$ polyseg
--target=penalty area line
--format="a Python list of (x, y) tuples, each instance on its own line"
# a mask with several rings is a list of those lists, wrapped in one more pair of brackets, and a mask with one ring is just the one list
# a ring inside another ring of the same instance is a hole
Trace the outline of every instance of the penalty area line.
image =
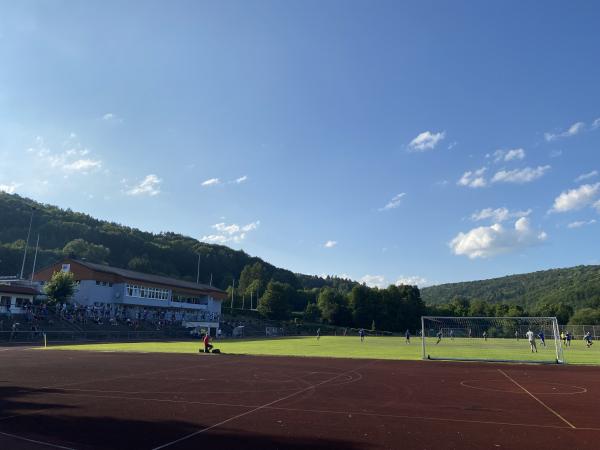
[(520, 384), (501, 369), (497, 369), (500, 373), (521, 389), (540, 404), (549, 411), (573, 429), (576, 429), (576, 427), (561, 415), (538, 398), (523, 386)]

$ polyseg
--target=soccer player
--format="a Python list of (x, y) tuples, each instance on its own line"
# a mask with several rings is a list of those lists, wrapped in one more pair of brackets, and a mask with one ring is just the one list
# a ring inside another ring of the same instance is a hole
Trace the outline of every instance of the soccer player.
[(410, 344), (410, 333), (408, 329), (407, 329), (405, 333), (405, 343)]
[(454, 338), (454, 334), (452, 328), (449, 332), (450, 339), (453, 340)]
[(319, 339), (320, 341), (320, 332), (321, 332), (320, 328), (319, 328), (316, 333), (317, 342)]
[(539, 330), (541, 331), (537, 335), (541, 342), (544, 347), (546, 346), (545, 341), (545, 336), (543, 330)]
[(437, 340), (436, 345), (440, 343), (439, 342), (443, 339), (442, 338), (443, 335), (441, 330), (440, 329), (436, 335), (438, 339)]
[(566, 341), (566, 345), (570, 347), (571, 342), (572, 338), (572, 336), (570, 332), (568, 331), (566, 331), (565, 335)]
[(537, 346), (535, 340), (535, 334), (529, 329), (526, 333), (526, 338), (527, 336), (530, 346), (532, 354), (533, 353), (535, 349), (536, 354), (537, 352)]
[(586, 342), (586, 347), (589, 348), (591, 347), (593, 343), (592, 340), (592, 336), (590, 332), (588, 330), (584, 336), (583, 340)]
[(365, 335), (365, 331), (362, 327), (359, 331), (359, 334), (361, 342), (364, 342)]
[(484, 341), (487, 341), (487, 333), (485, 330), (482, 335), (483, 335)]
[(516, 329), (514, 334), (517, 341), (519, 341), (519, 337), (518, 330), (517, 331)]

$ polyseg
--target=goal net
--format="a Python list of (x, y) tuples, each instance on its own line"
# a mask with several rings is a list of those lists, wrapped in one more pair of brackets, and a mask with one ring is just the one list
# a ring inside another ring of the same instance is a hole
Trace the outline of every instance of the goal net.
[[(423, 316), (421, 333), (423, 359), (482, 361), (551, 363), (564, 363), (558, 323), (555, 317), (447, 317)], [(533, 334), (532, 346), (529, 338)]]

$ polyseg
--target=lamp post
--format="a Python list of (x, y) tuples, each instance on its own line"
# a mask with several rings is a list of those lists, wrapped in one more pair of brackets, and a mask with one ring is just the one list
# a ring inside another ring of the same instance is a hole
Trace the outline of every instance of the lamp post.
[(24, 254), (22, 264), (20, 275), (20, 279), (22, 280), (23, 279), (26, 256), (29, 243), (30, 236), (32, 225), (33, 217), (35, 209), (32, 205), (31, 209), (31, 213), (29, 227), (27, 237), (26, 245), (24, 250)]

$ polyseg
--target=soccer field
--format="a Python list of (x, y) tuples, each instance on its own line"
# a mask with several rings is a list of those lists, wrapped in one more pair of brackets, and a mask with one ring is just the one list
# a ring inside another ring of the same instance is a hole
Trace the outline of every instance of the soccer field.
[[(422, 357), (421, 339), (413, 338), (410, 344), (406, 344), (403, 337), (367, 337), (362, 344), (358, 337), (324, 336), (318, 340), (314, 337), (296, 337), (231, 340), (214, 341), (215, 348), (229, 354), (296, 356), (379, 359), (418, 360)], [(434, 338), (427, 338), (427, 353), (433, 357), (480, 359), (549, 361), (554, 360), (554, 343), (549, 339), (546, 349), (538, 343), (538, 354), (531, 354), (527, 340), (499, 339), (477, 339), (457, 338), (453, 340), (445, 338), (436, 346)], [(202, 344), (200, 340), (193, 341), (90, 344), (51, 346), (47, 349), (59, 349), (113, 352), (197, 353)], [(574, 341), (570, 347), (564, 349), (564, 359), (570, 364), (600, 364), (600, 356), (595, 345), (587, 349), (582, 341)]]

